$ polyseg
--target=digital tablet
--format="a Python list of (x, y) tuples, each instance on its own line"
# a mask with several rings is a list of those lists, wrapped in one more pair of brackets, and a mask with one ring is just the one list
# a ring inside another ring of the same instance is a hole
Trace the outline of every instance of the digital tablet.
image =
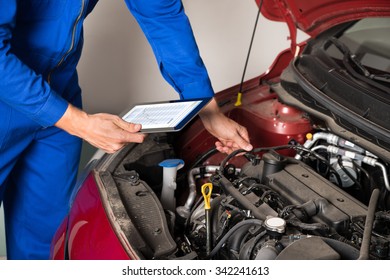
[(196, 116), (205, 105), (209, 103), (212, 98), (201, 98), (203, 99), (180, 100), (173, 100), (160, 102), (137, 104), (132, 106), (130, 110), (127, 111), (122, 118), (128, 122), (140, 124), (142, 125), (141, 132), (146, 133), (179, 131), (191, 120)]

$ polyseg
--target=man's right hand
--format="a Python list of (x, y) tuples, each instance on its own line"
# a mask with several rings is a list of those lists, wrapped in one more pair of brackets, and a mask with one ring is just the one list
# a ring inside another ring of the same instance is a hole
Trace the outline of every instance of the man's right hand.
[(140, 143), (144, 141), (146, 135), (139, 132), (141, 128), (141, 124), (128, 123), (118, 116), (104, 113), (94, 114), (90, 115), (83, 111), (71, 105), (69, 105), (63, 116), (61, 118), (55, 125), (71, 134), (79, 137), (90, 143), (92, 145), (103, 150), (108, 153), (114, 153), (130, 142)]

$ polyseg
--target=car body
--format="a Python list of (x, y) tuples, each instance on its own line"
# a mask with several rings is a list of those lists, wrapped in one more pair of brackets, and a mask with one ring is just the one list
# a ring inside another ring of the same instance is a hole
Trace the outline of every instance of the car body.
[[(114, 155), (98, 152), (91, 160), (80, 177), (77, 189), (71, 202), (70, 212), (58, 230), (53, 240), (51, 254), (52, 259), (339, 259), (390, 259), (390, 188), (388, 178), (390, 158), (390, 98), (390, 40), (388, 34), (390, 27), (390, 5), (389, 1), (325, 0), (313, 1), (269, 0), (262, 3), (262, 14), (269, 19), (287, 22), (290, 30), (291, 48), (282, 52), (265, 74), (215, 94), (222, 112), (247, 128), (254, 150), (250, 152), (237, 151), (228, 156), (217, 152), (214, 147), (215, 139), (205, 129), (199, 119), (195, 119), (180, 132), (151, 134), (142, 144), (129, 144)], [(297, 27), (312, 37), (303, 43), (296, 43)], [(237, 94), (242, 88), (242, 104), (237, 103)], [(170, 199), (162, 198), (165, 191), (171, 195)], [(171, 180), (164, 180), (169, 172)]]

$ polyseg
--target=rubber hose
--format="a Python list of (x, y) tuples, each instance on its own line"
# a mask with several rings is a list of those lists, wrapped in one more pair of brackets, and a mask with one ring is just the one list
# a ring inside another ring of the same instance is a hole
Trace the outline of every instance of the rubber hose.
[(219, 217), (221, 213), (220, 208), (221, 210), (221, 201), (227, 197), (224, 194), (213, 199), (210, 204), (210, 208), (211, 226), (212, 230), (214, 237), (215, 237), (219, 235), (218, 231), (219, 223)]
[(297, 227), (302, 230), (312, 231), (321, 230), (329, 230), (329, 228), (326, 224), (318, 223), (311, 223), (313, 224), (304, 223), (300, 221), (292, 219), (291, 220), (287, 220), (287, 223), (290, 225)]
[(238, 230), (237, 230), (236, 234), (235, 234), (228, 240), (228, 244), (229, 250), (234, 252), (239, 253), (240, 250), (242, 246), (244, 240), (248, 233), (249, 228), (250, 230), (251, 225), (246, 225), (248, 226), (243, 227)]
[(375, 212), (380, 193), (379, 189), (374, 189), (371, 195), (368, 207), (367, 215), (366, 217), (363, 235), (362, 246), (361, 244), (360, 252), (358, 260), (368, 260), (369, 258), (369, 253), (371, 238), (373, 225), (375, 218)]
[(263, 221), (256, 219), (248, 219), (250, 220), (245, 220), (238, 223), (225, 234), (225, 235), (218, 243), (211, 252), (209, 257), (213, 257), (220, 249), (230, 237), (231, 236), (240, 228), (249, 224), (254, 225), (261, 226), (263, 225)]

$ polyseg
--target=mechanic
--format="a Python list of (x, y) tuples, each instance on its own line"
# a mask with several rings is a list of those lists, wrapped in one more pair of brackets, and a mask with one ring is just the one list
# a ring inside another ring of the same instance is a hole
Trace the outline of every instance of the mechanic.
[[(82, 139), (109, 153), (114, 153), (130, 142), (142, 142), (146, 136), (139, 132), (141, 125), (124, 122), (119, 116), (108, 114), (88, 114), (81, 109), (81, 94), (76, 69), (81, 53), (83, 41), (82, 28), (85, 17), (92, 11), (98, 0), (0, 0), (0, 110), (1, 114), (0, 129), (0, 200), (4, 205), (8, 259), (48, 259), (52, 237), (68, 211), (70, 195), (77, 175)], [(189, 23), (180, 0), (126, 0), (127, 6), (137, 20), (152, 47), (162, 74), (183, 99), (210, 96), (214, 94), (207, 72), (201, 58)], [(203, 123), (209, 132), (218, 139), (216, 146), (219, 151), (228, 153), (237, 148), (252, 149), (246, 129), (221, 113), (214, 99), (200, 114)]]

